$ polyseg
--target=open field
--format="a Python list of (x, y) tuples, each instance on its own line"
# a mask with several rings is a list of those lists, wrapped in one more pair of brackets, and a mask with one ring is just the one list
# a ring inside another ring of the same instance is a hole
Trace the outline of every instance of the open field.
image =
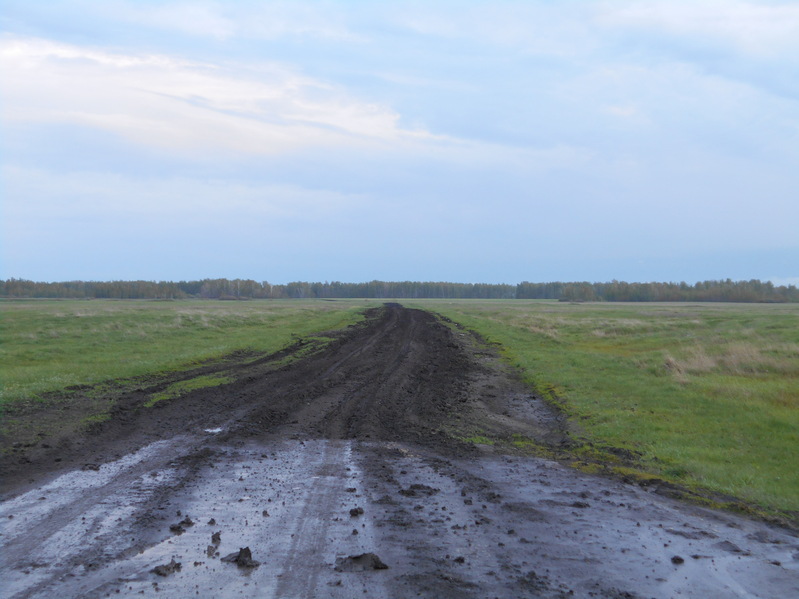
[(27, 407), (23, 414), (35, 427), (55, 413), (57, 423), (32, 444), (18, 444), (0, 456), (0, 517), (4, 550), (0, 554), (0, 595), (13, 599), (135, 597), (333, 597), (480, 599), (484, 597), (559, 599), (566, 597), (638, 598), (789, 597), (799, 594), (799, 540), (794, 529), (679, 500), (678, 489), (661, 481), (624, 480), (569, 467), (540, 454), (543, 449), (558, 457), (571, 447), (561, 413), (528, 389), (493, 346), (426, 311), (391, 304), (365, 310), (356, 324), (324, 334), (325, 343), (299, 342), (270, 355), (241, 352), (184, 370), (142, 378), (116, 395), (107, 417), (79, 430), (64, 431), (64, 417), (75, 404), (108, 386), (78, 389)]
[(540, 301), (424, 301), (412, 303), (442, 314), (501, 344), (505, 355), (540, 393), (551, 397), (571, 415), (577, 436), (601, 447), (623, 448), (639, 456), (645, 469), (679, 483), (707, 488), (781, 510), (799, 510), (799, 349), (799, 306), (788, 304), (575, 304)]
[(1, 404), (24, 401), (50, 391), (58, 391), (70, 386), (94, 384), (111, 379), (126, 378), (181, 368), (239, 350), (274, 352), (300, 337), (316, 332), (341, 328), (359, 319), (358, 310), (367, 302), (349, 301), (200, 301), (30, 300), (0, 302), (0, 356)]
[[(644, 470), (685, 485), (710, 489), (778, 510), (799, 511), (799, 476), (794, 466), (799, 460), (799, 306), (788, 304), (575, 304), (541, 301), (424, 300), (404, 303), (436, 311), (500, 344), (505, 356), (537, 392), (555, 401), (571, 417), (572, 435), (591, 444), (575, 450), (585, 456), (612, 460), (619, 447)], [(218, 302), (214, 301), (13, 301), (0, 303), (3, 344), (0, 348), (3, 405), (18, 407), (67, 388), (183, 370), (237, 351), (274, 352), (307, 335), (341, 328), (362, 318), (363, 307), (380, 304), (375, 300)], [(226, 384), (232, 380), (222, 368), (169, 382), (147, 399), (148, 406), (205, 386)], [(74, 395), (85, 403), (75, 414), (75, 426), (105, 419), (117, 396), (100, 389)], [(477, 428), (468, 438), (476, 442), (493, 440)], [(24, 443), (35, 431), (15, 429)], [(8, 417), (4, 430), (23, 421)]]

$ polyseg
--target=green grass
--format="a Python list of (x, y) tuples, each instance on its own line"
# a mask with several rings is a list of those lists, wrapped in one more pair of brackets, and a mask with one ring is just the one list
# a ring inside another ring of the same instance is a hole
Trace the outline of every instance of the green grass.
[(379, 303), (362, 301), (283, 301), (275, 300), (240, 302), (210, 301), (177, 301), (171, 302), (92, 300), (73, 301), (44, 300), (40, 301), (0, 301), (0, 383), (0, 406), (35, 401), (45, 393), (76, 385), (92, 385), (105, 381), (186, 368), (201, 361), (217, 358), (238, 350), (274, 352), (290, 344), (299, 337), (322, 331), (339, 329), (357, 321), (364, 306)]
[(179, 381), (171, 384), (163, 391), (153, 394), (149, 400), (145, 403), (145, 407), (151, 407), (160, 401), (176, 398), (189, 392), (198, 389), (218, 386), (232, 382), (231, 378), (226, 376), (212, 375), (203, 375), (191, 379)]
[(482, 435), (471, 435), (473, 436), (461, 437), (460, 438), (463, 442), (476, 444), (489, 445), (495, 445), (495, 440), (489, 437)]
[(641, 467), (678, 483), (725, 493), (772, 509), (799, 511), (799, 376), (799, 305), (731, 304), (575, 304), (535, 301), (428, 301), (406, 302), (438, 312), (500, 344), (508, 360), (520, 369), (530, 386), (561, 405), (571, 417), (577, 436), (597, 447), (620, 447), (641, 454)]

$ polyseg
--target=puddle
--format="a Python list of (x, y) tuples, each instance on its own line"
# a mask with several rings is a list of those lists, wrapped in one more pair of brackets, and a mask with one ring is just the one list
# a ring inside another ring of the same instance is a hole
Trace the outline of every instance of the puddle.
[[(17, 598), (134, 596), (155, 597), (328, 597), (332, 598), (411, 596), (469, 597), (478, 596), (560, 597), (573, 588), (579, 595), (623, 596), (620, 589), (646, 597), (795, 596), (799, 586), (796, 537), (736, 517), (684, 506), (620, 483), (583, 475), (552, 462), (523, 458), (446, 459), (426, 456), (413, 446), (392, 446), (336, 440), (245, 442), (206, 457), (183, 438), (157, 444), (91, 472), (76, 471), (0, 507), (5, 562), (0, 569), (4, 597)], [(726, 547), (741, 547), (746, 553), (733, 553)], [(223, 561), (244, 553), (248, 559)], [(199, 461), (174, 459), (194, 455)]]

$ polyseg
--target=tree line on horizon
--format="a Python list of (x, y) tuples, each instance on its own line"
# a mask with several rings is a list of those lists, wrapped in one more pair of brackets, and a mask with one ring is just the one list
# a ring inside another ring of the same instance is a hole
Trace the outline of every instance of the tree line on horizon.
[(412, 299), (545, 299), (565, 301), (668, 302), (768, 302), (772, 303), (799, 302), (799, 290), (795, 285), (778, 286), (768, 281), (752, 280), (747, 281), (713, 280), (693, 284), (666, 282), (631, 283), (614, 280), (606, 283), (562, 282), (503, 284), (479, 284), (440, 282), (399, 282), (373, 281), (361, 283), (323, 282), (294, 282), (278, 285), (246, 279), (206, 279), (194, 281), (87, 281), (41, 282), (13, 278), (0, 281), (0, 298), (84, 299), (187, 299), (191, 298), (233, 300), (268, 299), (335, 299), (339, 298)]

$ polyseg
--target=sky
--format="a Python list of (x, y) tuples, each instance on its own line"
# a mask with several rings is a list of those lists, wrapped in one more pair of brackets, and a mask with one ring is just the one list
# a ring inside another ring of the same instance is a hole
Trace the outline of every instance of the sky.
[(499, 283), (559, 281), (695, 281), (726, 278), (799, 284), (799, 2), (750, 0), (298, 1), (3, 0), (0, 15), (0, 152), (1, 276), (37, 280), (188, 280), (222, 277), (285, 283), (291, 281), (415, 280)]

